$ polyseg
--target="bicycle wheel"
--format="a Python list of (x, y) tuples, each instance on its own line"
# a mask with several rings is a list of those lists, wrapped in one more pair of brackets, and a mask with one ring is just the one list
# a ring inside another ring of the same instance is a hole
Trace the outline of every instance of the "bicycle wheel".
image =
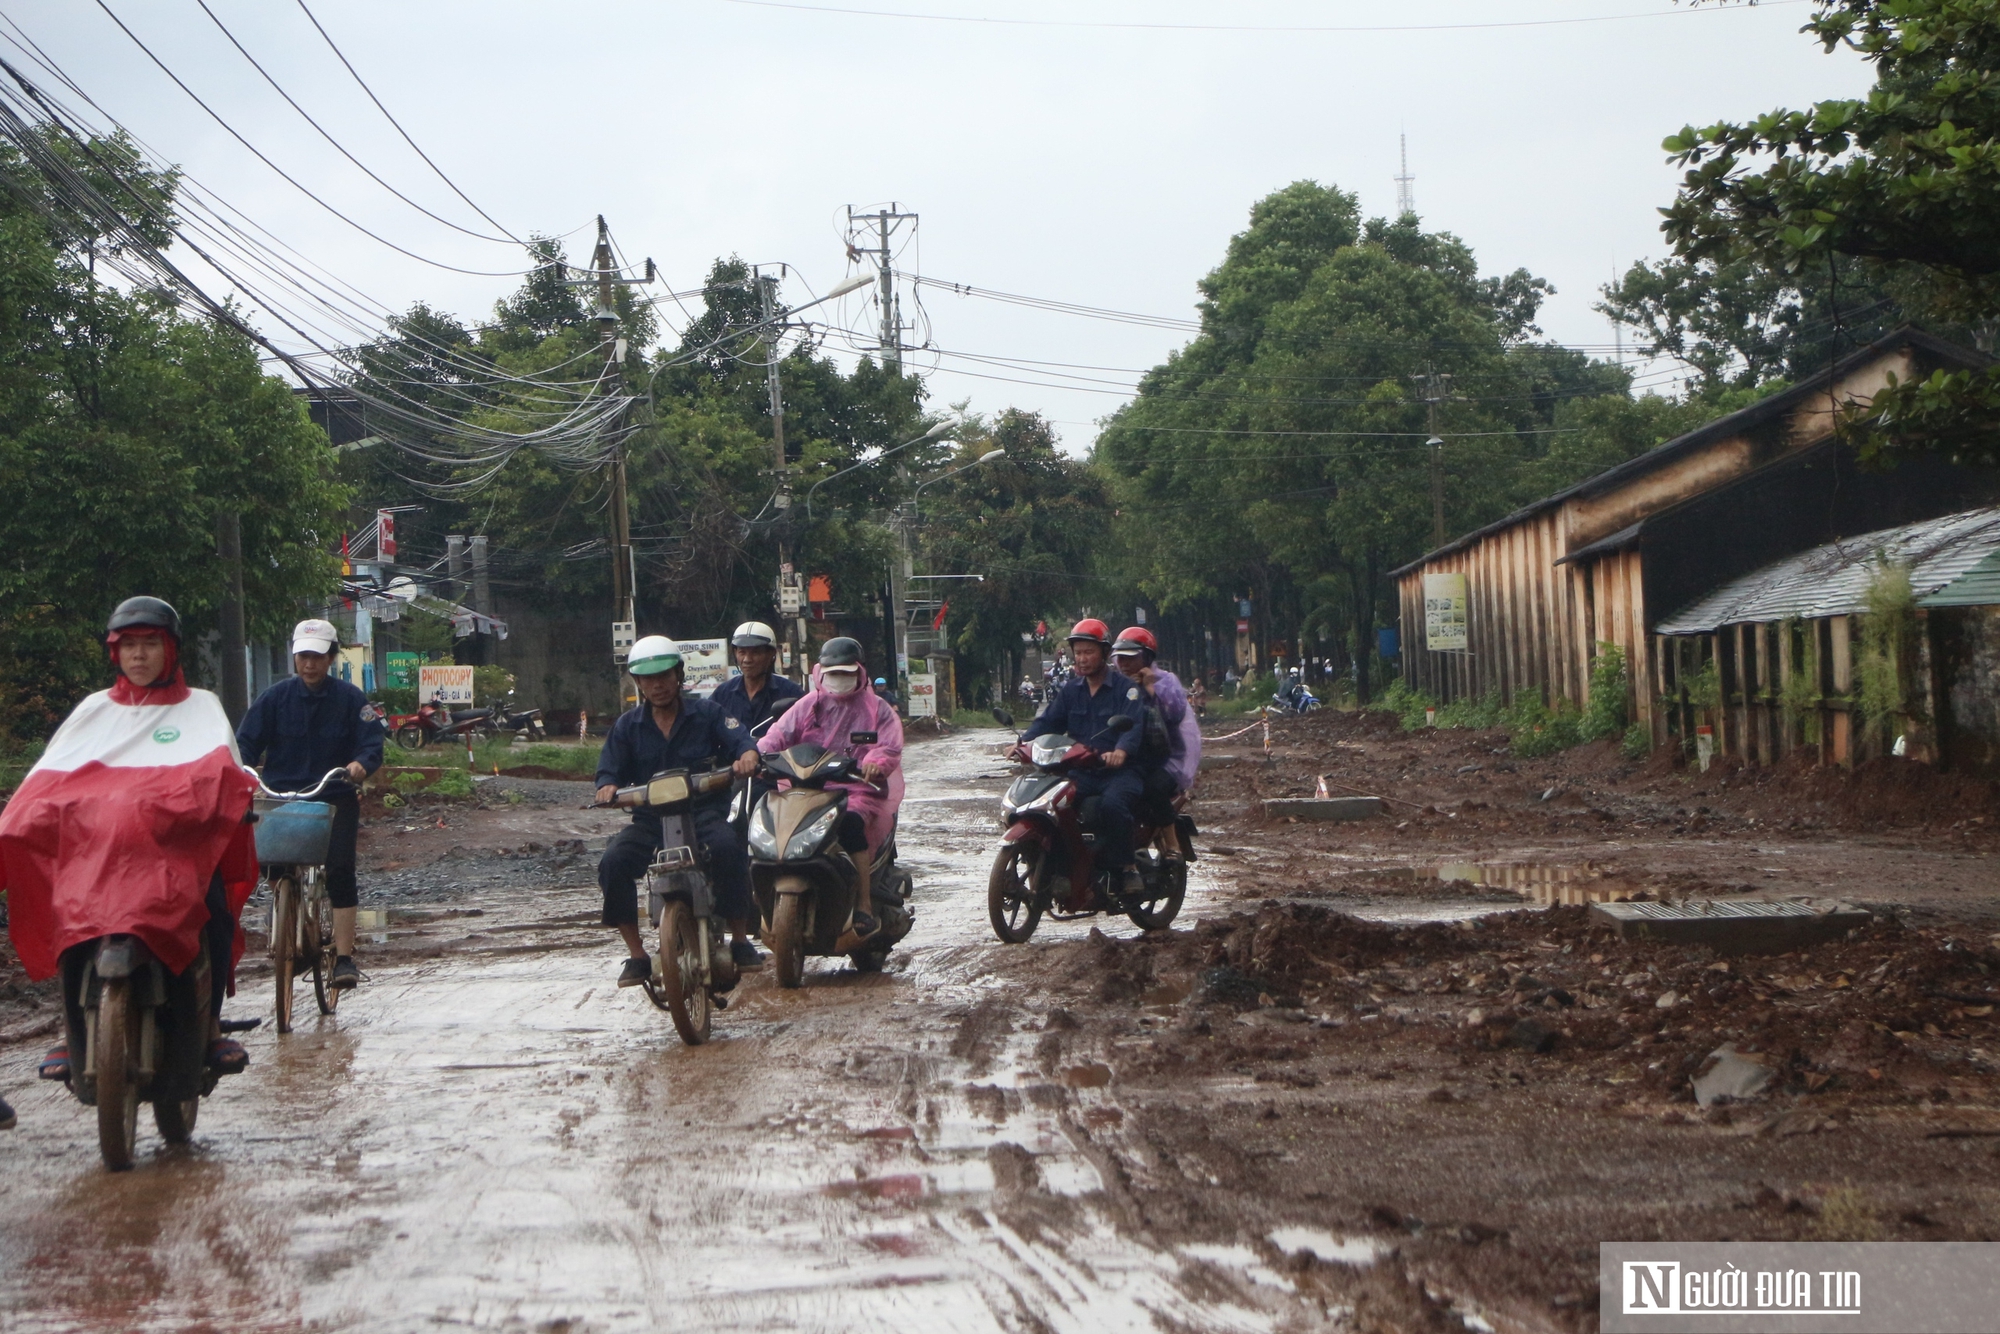
[(307, 955), (311, 960), (315, 995), (321, 1015), (333, 1015), (336, 1010), (343, 991), (331, 985), (331, 974), (337, 952), (330, 901), (322, 890), (309, 895), (303, 922)]
[(712, 1026), (712, 1009), (705, 978), (706, 962), (702, 957), (700, 925), (686, 903), (676, 900), (665, 905), (661, 920), (659, 941), (662, 970), (659, 984), (676, 1030), (686, 1045), (700, 1045), (709, 1039)]
[(273, 878), (270, 938), (270, 950), (276, 989), (275, 1022), (277, 1033), (288, 1033), (292, 1030), (294, 965), (299, 937), (298, 919), (299, 897), (296, 879), (289, 875)]
[(102, 980), (93, 1058), (96, 1078), (96, 1104), (101, 1155), (108, 1169), (118, 1172), (132, 1167), (137, 1132), (139, 1023), (129, 977)]

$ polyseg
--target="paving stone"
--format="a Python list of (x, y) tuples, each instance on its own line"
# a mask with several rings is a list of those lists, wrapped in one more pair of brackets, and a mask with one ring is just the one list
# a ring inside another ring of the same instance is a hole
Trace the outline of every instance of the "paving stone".
[(1734, 901), (1702, 900), (1681, 903), (1619, 902), (1592, 904), (1592, 919), (1613, 927), (1621, 938), (1685, 945), (1706, 945), (1723, 954), (1783, 952), (1800, 946), (1842, 938), (1851, 929), (1869, 924), (1872, 915), (1866, 911), (1845, 905), (1814, 906), (1798, 902), (1752, 900)]
[(1287, 798), (1267, 799), (1264, 803), (1266, 814), (1270, 819), (1289, 816), (1302, 820), (1325, 821), (1349, 821), (1369, 819), (1382, 813), (1383, 801), (1376, 797), (1332, 797), (1328, 798)]

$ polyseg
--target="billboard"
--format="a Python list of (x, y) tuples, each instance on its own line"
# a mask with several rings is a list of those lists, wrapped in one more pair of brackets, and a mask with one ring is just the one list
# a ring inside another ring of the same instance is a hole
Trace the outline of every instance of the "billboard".
[(1466, 574), (1461, 573), (1423, 575), (1424, 617), (1426, 648), (1432, 651), (1467, 651), (1469, 647), (1467, 614), (1468, 598)]
[(425, 664), (418, 669), (418, 703), (429, 700), (448, 707), (471, 706), (474, 701), (474, 668), (470, 666), (440, 665)]
[(728, 638), (677, 640), (682, 654), (685, 673), (685, 689), (700, 698), (707, 698), (720, 685), (736, 673), (731, 664)]

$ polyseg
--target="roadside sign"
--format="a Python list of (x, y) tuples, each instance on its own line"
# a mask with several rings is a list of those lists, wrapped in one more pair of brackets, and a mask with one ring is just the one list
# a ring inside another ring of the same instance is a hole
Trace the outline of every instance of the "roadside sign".
[(681, 650), (685, 675), (684, 689), (701, 698), (706, 698), (732, 675), (728, 640), (723, 638), (677, 641)]
[(422, 655), (414, 652), (394, 651), (385, 654), (386, 684), (388, 688), (407, 689), (415, 687), (417, 671), (422, 662)]
[(909, 687), (908, 716), (912, 718), (936, 717), (936, 675), (927, 673), (920, 674), (914, 673), (908, 676)]
[(1469, 647), (1467, 616), (1468, 597), (1466, 575), (1461, 572), (1423, 575), (1426, 647), (1430, 651), (1467, 651)]
[(474, 668), (470, 666), (440, 665), (425, 664), (419, 668), (418, 698), (419, 703), (429, 700), (445, 706), (471, 706), (474, 699)]

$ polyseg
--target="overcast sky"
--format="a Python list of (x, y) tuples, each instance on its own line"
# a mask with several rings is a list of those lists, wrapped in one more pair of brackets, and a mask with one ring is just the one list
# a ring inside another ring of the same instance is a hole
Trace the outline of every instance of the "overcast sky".
[[(898, 267), (941, 280), (1055, 301), (1175, 318), (1192, 317), (1196, 280), (1215, 265), (1255, 199), (1304, 177), (1357, 192), (1368, 216), (1393, 212), (1399, 134), (1407, 134), (1417, 208), (1426, 225), (1463, 236), (1487, 273), (1525, 267), (1559, 288), (1541, 320), (1549, 336), (1610, 355), (1611, 327), (1589, 308), (1614, 269), (1663, 252), (1656, 219), (1676, 180), (1657, 145), (1678, 127), (1861, 92), (1868, 72), (1851, 54), (1828, 56), (1797, 30), (1813, 10), (1800, 0), (1689, 10), (1668, 0), (1210, 0), (569, 0), (565, 3), (307, 0), (356, 69), (454, 183), (512, 234), (567, 234), (571, 258), (587, 263), (592, 216), (603, 212), (625, 257), (659, 262), (663, 290), (696, 288), (718, 254), (794, 267), (784, 295), (798, 305), (852, 272), (842, 249), (845, 207), (896, 202), (922, 220)], [(255, 158), (168, 79), (92, 0), (13, 0), (4, 11), (94, 99), (168, 161), (387, 311), (423, 300), (476, 322), (517, 280), (452, 272), (402, 256), (337, 219)], [(1185, 340), (1185, 331), (1090, 319), (923, 289), (933, 403), (1038, 409), (1080, 450), (1135, 376)], [(412, 210), (341, 158), (249, 65), (193, 0), (106, 0), (142, 41), (254, 147), (356, 221), (414, 253), (467, 270), (519, 269), (519, 249), (456, 232)], [(336, 60), (294, 0), (208, 0), (209, 7), (287, 91), (362, 163), (432, 210), (474, 231), (493, 231), (415, 156)], [(820, 309), (857, 331), (875, 321), (865, 293)]]

